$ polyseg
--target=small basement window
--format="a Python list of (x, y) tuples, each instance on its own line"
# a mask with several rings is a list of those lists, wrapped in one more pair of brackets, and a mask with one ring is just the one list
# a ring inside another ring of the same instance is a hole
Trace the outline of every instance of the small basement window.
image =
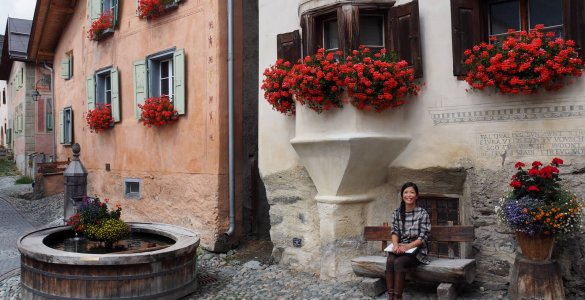
[(142, 180), (135, 178), (128, 178), (124, 179), (124, 198), (140, 199), (140, 181)]

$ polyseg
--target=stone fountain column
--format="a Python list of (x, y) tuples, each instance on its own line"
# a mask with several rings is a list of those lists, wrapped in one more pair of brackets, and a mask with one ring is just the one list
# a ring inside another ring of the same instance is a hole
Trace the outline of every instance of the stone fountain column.
[(380, 113), (359, 111), (347, 103), (344, 108), (319, 114), (304, 107), (297, 107), (296, 126), (296, 136), (290, 141), (308, 172), (318, 191), (316, 198), (319, 218), (321, 273), (322, 278), (348, 278), (352, 272), (350, 260), (356, 255), (356, 250), (360, 244), (362, 232), (367, 218), (366, 212), (367, 204), (374, 199), (367, 192), (385, 182), (388, 167), (405, 148), (411, 140), (410, 136), (396, 132), (392, 129), (403, 121), (403, 111), (391, 111)]
[(77, 202), (83, 197), (87, 195), (87, 177), (88, 173), (79, 158), (80, 152), (80, 145), (76, 143), (72, 146), (73, 158), (64, 172), (64, 221), (76, 213)]

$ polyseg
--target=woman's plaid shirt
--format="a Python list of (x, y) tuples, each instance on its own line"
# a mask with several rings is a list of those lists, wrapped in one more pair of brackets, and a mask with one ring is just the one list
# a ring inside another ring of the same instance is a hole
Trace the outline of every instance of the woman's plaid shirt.
[(393, 214), (392, 227), (392, 233), (399, 236), (399, 243), (409, 243), (417, 239), (423, 240), (423, 244), (420, 248), (420, 250), (417, 255), (417, 259), (423, 263), (428, 264), (429, 262), (427, 255), (428, 255), (428, 240), (431, 227), (431, 223), (429, 215), (423, 208), (416, 206), (414, 210), (410, 212), (405, 212), (404, 233), (401, 220), (400, 219), (400, 208), (396, 209)]

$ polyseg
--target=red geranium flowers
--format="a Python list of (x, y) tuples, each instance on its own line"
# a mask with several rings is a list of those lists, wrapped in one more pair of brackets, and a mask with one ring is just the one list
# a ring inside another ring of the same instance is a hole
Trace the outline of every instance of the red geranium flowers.
[(487, 87), (494, 87), (497, 92), (505, 94), (532, 94), (542, 87), (546, 90), (558, 90), (566, 84), (566, 77), (573, 76), (578, 77), (582, 75), (584, 66), (583, 61), (575, 50), (575, 41), (555, 38), (554, 32), (541, 32), (543, 25), (536, 25), (534, 29), (529, 32), (523, 31), (515, 32), (511, 29), (507, 38), (501, 42), (491, 39), (492, 44), (483, 43), (465, 51), (466, 59), (465, 63), (471, 68), (465, 79), (473, 89), (483, 90)]
[(144, 125), (149, 127), (153, 126), (160, 127), (174, 122), (178, 120), (178, 115), (171, 101), (167, 95), (163, 95), (159, 97), (153, 97), (146, 99), (144, 104), (138, 104), (138, 107), (142, 110), (141, 117)]
[(106, 30), (113, 28), (113, 24), (114, 20), (113, 12), (114, 11), (110, 10), (102, 13), (99, 18), (92, 22), (90, 29), (89, 28), (87, 37), (91, 40), (99, 40), (103, 35)]
[(94, 110), (89, 110), (86, 115), (86, 121), (90, 128), (90, 131), (93, 132), (98, 133), (105, 130), (109, 128), (113, 125), (113, 120), (111, 110), (111, 104), (106, 104), (104, 105), (97, 105)]
[(137, 11), (139, 18), (151, 18), (155, 19), (159, 17), (166, 10), (168, 5), (172, 4), (176, 1), (172, 0), (140, 0)]
[[(360, 46), (359, 50), (354, 50), (351, 55), (344, 58), (342, 51), (331, 52), (327, 53), (324, 49), (319, 49), (315, 55), (308, 56), (290, 68), (290, 63), (279, 59), (274, 66), (265, 70), (262, 88), (265, 92), (265, 97), (275, 110), (291, 115), (295, 113), (295, 107), (291, 97), (294, 93), (298, 102), (319, 113), (336, 108), (342, 108), (344, 103), (349, 100), (358, 110), (373, 110), (378, 112), (404, 105), (406, 95), (417, 95), (420, 88), (414, 81), (413, 70), (407, 67), (406, 61), (398, 61), (384, 49), (377, 53), (372, 53), (368, 47)], [(346, 89), (350, 97), (346, 99), (341, 98)]]
[(292, 95), (292, 93), (288, 87), (288, 83), (285, 83), (284, 81), (292, 67), (291, 63), (282, 59), (278, 59), (274, 65), (264, 71), (263, 75), (265, 76), (261, 88), (265, 91), (264, 96), (274, 109), (286, 115), (295, 115), (295, 104)]

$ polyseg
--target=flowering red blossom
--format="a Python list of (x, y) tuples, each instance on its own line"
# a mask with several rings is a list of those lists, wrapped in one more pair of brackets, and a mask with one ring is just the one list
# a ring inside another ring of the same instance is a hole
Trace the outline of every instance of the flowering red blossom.
[(90, 29), (88, 31), (87, 37), (91, 40), (99, 40), (102, 36), (105, 30), (113, 28), (114, 17), (113, 16), (113, 11), (109, 10), (101, 14), (99, 18), (92, 22)]
[(139, 0), (139, 3), (137, 11), (139, 18), (150, 18), (154, 19), (158, 18), (162, 14), (163, 14), (166, 9), (168, 5), (174, 3), (174, 0)]
[(357, 109), (364, 110), (373, 110), (377, 112), (383, 111), (389, 108), (394, 108), (399, 107), (405, 103), (404, 97), (408, 95), (417, 95), (420, 88), (414, 81), (413, 69), (408, 67), (408, 63), (404, 60), (396, 62), (395, 56), (390, 54), (384, 49), (374, 55), (369, 48), (360, 45), (359, 50), (354, 50), (351, 56), (346, 57), (345, 63), (340, 64), (339, 69), (340, 77), (343, 81), (343, 85), (347, 87), (351, 102)]
[(178, 115), (172, 103), (167, 95), (162, 95), (159, 97), (151, 97), (145, 100), (145, 104), (138, 104), (138, 107), (142, 110), (141, 117), (144, 125), (149, 127), (153, 126), (160, 127), (174, 122), (178, 120)]
[(288, 76), (288, 74), (291, 69), (291, 63), (282, 59), (277, 59), (276, 64), (265, 70), (263, 74), (265, 78), (263, 80), (261, 88), (264, 90), (264, 97), (272, 106), (276, 110), (287, 115), (294, 115), (296, 112), (295, 104), (292, 93), (287, 83), (284, 79)]
[(85, 116), (87, 124), (89, 125), (91, 132), (99, 133), (99, 132), (110, 128), (113, 124), (113, 120), (111, 112), (111, 104), (106, 104), (104, 105), (97, 105), (94, 110), (89, 110)]
[(513, 187), (513, 198), (518, 199), (527, 196), (534, 198), (539, 198), (549, 202), (557, 195), (560, 188), (559, 181), (560, 182), (558, 165), (563, 160), (559, 158), (554, 158), (550, 165), (539, 168), (544, 165), (539, 161), (532, 162), (531, 167), (528, 171), (522, 169), (527, 165), (521, 162), (516, 162), (515, 167), (518, 171), (511, 178), (510, 186)]
[(289, 86), (292, 91), (301, 105), (306, 105), (311, 109), (319, 113), (323, 111), (327, 111), (334, 107), (340, 108), (344, 106), (341, 97), (343, 90), (341, 89), (342, 83), (341, 79), (339, 78), (338, 63), (335, 58), (333, 53), (325, 53), (325, 49), (320, 48), (315, 55), (304, 57), (304, 63), (294, 65), (285, 80), (285, 84)]
[(515, 164), (515, 168), (518, 169), (522, 169), (520, 168), (527, 166), (522, 162), (518, 162)]
[(546, 90), (557, 90), (567, 84), (566, 77), (574, 76), (578, 77), (584, 74), (582, 70), (585, 66), (582, 59), (575, 50), (575, 43), (571, 40), (566, 41), (561, 38), (555, 38), (553, 32), (542, 33), (544, 25), (540, 24), (528, 33), (524, 31), (515, 32), (511, 29), (507, 38), (501, 42), (491, 39), (492, 44), (482, 43), (464, 52), (466, 58), (465, 63), (470, 69), (465, 79), (473, 89), (483, 90), (487, 87), (494, 87), (497, 92), (505, 94), (535, 94), (541, 86)]
[[(295, 105), (293, 101), (293, 94), (300, 105), (305, 105), (318, 113), (329, 110), (335, 107), (339, 108), (343, 107), (344, 102), (350, 101), (358, 109), (380, 111), (401, 106), (405, 103), (404, 98), (408, 95), (417, 95), (420, 88), (414, 81), (413, 70), (407, 67), (407, 61), (395, 62), (395, 56), (384, 49), (374, 54), (366, 47), (360, 46), (359, 50), (353, 50), (351, 55), (343, 58), (343, 51), (325, 53), (325, 49), (319, 49), (315, 55), (306, 57), (291, 67), (289, 62), (279, 59), (275, 65), (265, 70), (262, 87), (265, 97), (275, 110), (290, 115), (295, 114)], [(347, 90), (349, 100), (343, 100), (342, 95)]]

